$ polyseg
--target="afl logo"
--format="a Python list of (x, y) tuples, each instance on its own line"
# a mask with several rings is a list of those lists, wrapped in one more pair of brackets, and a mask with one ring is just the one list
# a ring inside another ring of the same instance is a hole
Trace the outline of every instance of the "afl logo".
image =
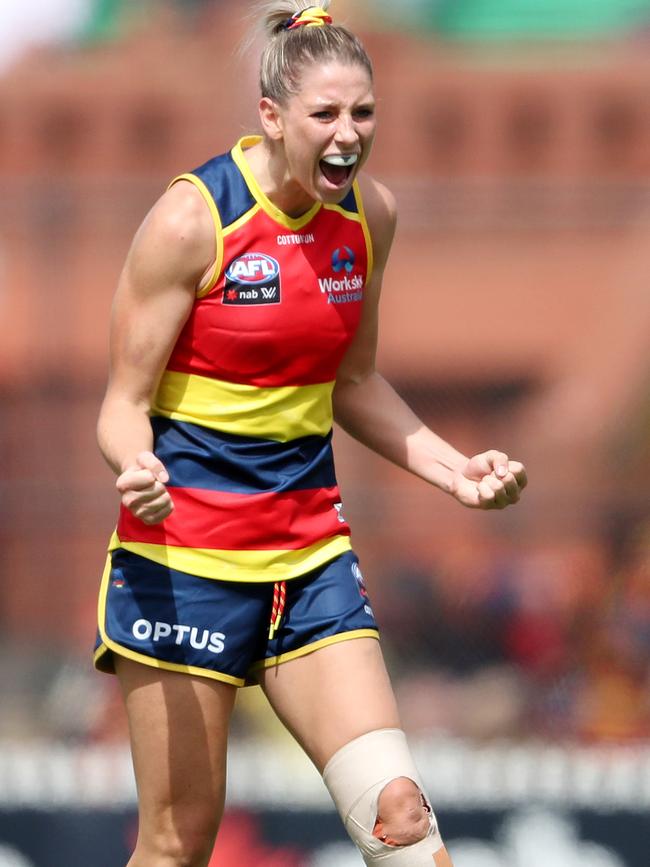
[(356, 259), (355, 255), (352, 249), (346, 246), (335, 250), (332, 255), (332, 267), (335, 273), (338, 273), (344, 269), (347, 274), (351, 273), (354, 268)]
[(262, 253), (253, 252), (244, 254), (231, 262), (225, 273), (225, 282), (222, 303), (234, 305), (246, 305), (275, 304), (280, 303), (280, 265), (274, 258)]

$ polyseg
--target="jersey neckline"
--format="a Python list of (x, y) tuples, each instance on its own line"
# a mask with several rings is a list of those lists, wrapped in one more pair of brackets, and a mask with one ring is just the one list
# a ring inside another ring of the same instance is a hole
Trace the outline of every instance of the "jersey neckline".
[(270, 217), (283, 226), (292, 230), (299, 230), (309, 223), (322, 207), (322, 203), (317, 202), (304, 214), (296, 218), (292, 218), (280, 209), (276, 207), (260, 187), (244, 155), (244, 150), (262, 142), (262, 136), (256, 135), (242, 137), (233, 148), (231, 152), (233, 159), (243, 176), (251, 193), (259, 205)]

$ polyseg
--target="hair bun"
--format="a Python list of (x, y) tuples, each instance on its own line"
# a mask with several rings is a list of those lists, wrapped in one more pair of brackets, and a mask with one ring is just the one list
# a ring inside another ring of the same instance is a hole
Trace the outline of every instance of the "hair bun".
[(266, 33), (267, 37), (272, 37), (287, 30), (289, 22), (294, 23), (293, 19), (313, 10), (321, 10), (325, 16), (330, 5), (330, 0), (323, 0), (318, 4), (310, 3), (305, 0), (260, 0), (252, 4), (252, 14), (257, 20), (258, 29)]
[(302, 27), (321, 27), (332, 23), (332, 17), (322, 7), (314, 5), (297, 12), (284, 22), (283, 29), (289, 31)]

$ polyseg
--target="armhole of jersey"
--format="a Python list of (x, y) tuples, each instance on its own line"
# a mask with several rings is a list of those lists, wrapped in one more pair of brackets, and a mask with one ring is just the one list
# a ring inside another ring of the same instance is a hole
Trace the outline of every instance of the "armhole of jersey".
[(215, 232), (216, 252), (215, 261), (204, 287), (196, 293), (196, 298), (203, 298), (214, 288), (220, 276), (223, 264), (223, 228), (219, 212), (215, 202), (208, 188), (200, 178), (193, 174), (187, 173), (175, 177), (169, 184), (169, 188), (179, 181), (184, 180), (191, 182), (199, 191), (206, 202), (212, 216)]
[(370, 284), (374, 266), (374, 257), (372, 239), (368, 225), (360, 189), (357, 181), (355, 180), (353, 187), (356, 202), (363, 232), (366, 244), (367, 258), (367, 266), (366, 285)]

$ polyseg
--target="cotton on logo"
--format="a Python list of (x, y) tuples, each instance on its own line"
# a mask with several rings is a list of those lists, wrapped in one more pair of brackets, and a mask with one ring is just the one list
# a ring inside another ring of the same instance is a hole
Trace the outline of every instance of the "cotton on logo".
[(459, 867), (550, 867), (626, 867), (625, 863), (610, 849), (591, 842), (585, 842), (579, 839), (575, 823), (562, 816), (548, 812), (531, 810), (530, 812), (517, 814), (504, 822), (498, 835), (499, 843), (495, 845), (472, 839), (460, 839), (449, 842), (448, 848), (455, 865)]

